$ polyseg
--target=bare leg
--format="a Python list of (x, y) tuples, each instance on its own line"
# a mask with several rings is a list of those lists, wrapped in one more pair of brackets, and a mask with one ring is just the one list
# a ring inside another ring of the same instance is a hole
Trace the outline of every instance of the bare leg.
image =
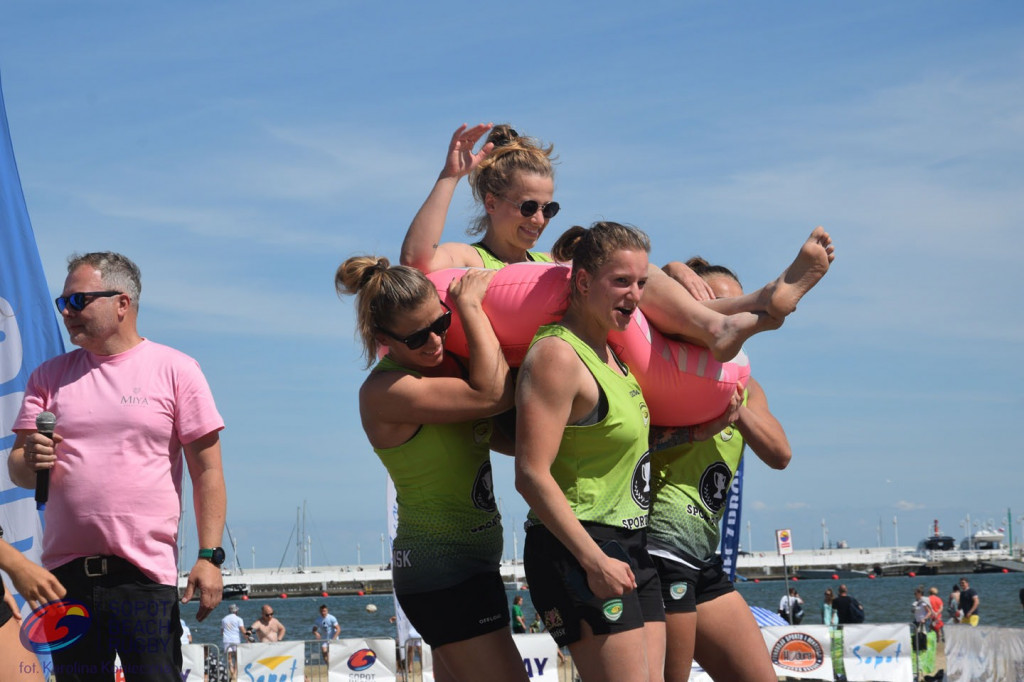
[(715, 680), (743, 682), (777, 682), (777, 678), (763, 637), (743, 597), (737, 592), (732, 592), (698, 605), (698, 624), (695, 643), (695, 658)]
[(21, 643), (19, 636), (20, 621), (12, 616), (0, 629), (0, 680), (14, 680), (28, 682), (42, 682), (44, 678), (41, 665), (34, 654), (25, 648)]
[(645, 647), (646, 641), (644, 629), (640, 628), (612, 635), (594, 635), (590, 629), (589, 625), (582, 622), (583, 638), (569, 646), (573, 660), (583, 682), (648, 682), (649, 676)]
[(503, 629), (466, 640), (452, 643), (433, 649), (435, 667), (439, 663), (451, 673), (453, 679), (462, 682), (472, 682), (481, 678), (481, 671), (487, 671), (486, 676), (489, 682), (528, 682), (529, 678), (527, 674), (521, 657), (508, 630)]
[(665, 672), (666, 682), (688, 682), (692, 665), (697, 626), (697, 612), (690, 613), (666, 613), (667, 637), (668, 644), (666, 653)]
[[(801, 247), (796, 258), (777, 279), (756, 291), (733, 298), (702, 301), (703, 305), (721, 314), (728, 315), (744, 312), (765, 312), (780, 320), (794, 311), (799, 301), (824, 275), (834, 259), (834, 247), (828, 233), (821, 227), (817, 227)], [(670, 263), (665, 266), (665, 271), (671, 275), (678, 263)]]
[(644, 629), (650, 682), (664, 682), (664, 676), (666, 645), (666, 623), (654, 621), (645, 623)]
[(649, 266), (648, 279), (640, 305), (645, 316), (664, 334), (678, 336), (710, 349), (717, 360), (724, 362), (734, 358), (749, 337), (759, 332), (778, 328), (782, 322), (766, 313), (745, 312), (727, 316), (710, 309), (695, 300), (683, 286), (654, 266)]

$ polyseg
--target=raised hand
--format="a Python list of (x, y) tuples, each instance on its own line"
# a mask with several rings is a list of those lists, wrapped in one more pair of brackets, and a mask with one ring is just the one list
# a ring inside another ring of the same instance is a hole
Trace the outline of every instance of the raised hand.
[(443, 170), (440, 177), (445, 178), (461, 178), (473, 170), (490, 152), (493, 148), (493, 143), (487, 143), (478, 152), (474, 153), (473, 149), (480, 138), (488, 133), (494, 125), (490, 123), (482, 123), (470, 128), (464, 123), (453, 133)]

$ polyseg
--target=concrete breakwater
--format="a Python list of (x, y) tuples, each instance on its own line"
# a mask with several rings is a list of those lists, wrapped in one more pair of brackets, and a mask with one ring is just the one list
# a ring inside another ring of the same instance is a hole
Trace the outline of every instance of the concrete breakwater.
[[(1011, 556), (1008, 550), (918, 552), (911, 548), (884, 547), (880, 548), (840, 548), (817, 550), (797, 550), (785, 557), (785, 566), (790, 575), (808, 579), (837, 577), (843, 579), (872, 575), (881, 576), (967, 574), (985, 572), (1024, 572), (1024, 564), (1018, 554)], [(278, 597), (282, 595), (295, 596), (347, 595), (392, 593), (391, 568), (378, 565), (332, 567), (309, 567), (303, 570), (252, 569), (236, 573), (226, 572), (223, 578), (227, 599), (246, 594), (252, 598)], [(783, 558), (774, 552), (740, 554), (737, 564), (737, 574), (747, 580), (780, 580), (784, 578)], [(510, 587), (520, 588), (525, 583), (522, 562), (502, 562), (502, 577)], [(179, 578), (179, 586), (183, 591), (187, 575)]]

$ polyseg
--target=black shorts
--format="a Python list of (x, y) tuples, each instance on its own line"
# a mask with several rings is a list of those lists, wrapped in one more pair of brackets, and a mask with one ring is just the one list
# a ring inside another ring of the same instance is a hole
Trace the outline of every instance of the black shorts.
[(4, 590), (1, 584), (0, 586), (0, 627), (2, 627), (13, 617), (13, 613), (3, 597)]
[(500, 573), (496, 571), (477, 575), (455, 586), (434, 591), (414, 594), (397, 594), (397, 599), (409, 620), (427, 644), (434, 648), (447, 644), (462, 641), (508, 627), (510, 619), (507, 594)]
[(725, 594), (735, 591), (733, 584), (725, 573), (720, 555), (708, 562), (692, 561), (692, 566), (656, 555), (652, 557), (661, 582), (661, 591), (665, 609), (669, 613), (691, 613), (696, 612), (698, 604), (705, 603)]
[(585, 620), (596, 635), (612, 634), (643, 627), (646, 622), (663, 622), (665, 618), (657, 573), (646, 549), (646, 533), (641, 530), (627, 530), (595, 524), (583, 524), (586, 530), (608, 555), (630, 563), (638, 588), (619, 598), (604, 601), (590, 592), (585, 571), (576, 559), (549, 530), (541, 526), (531, 527), (527, 532), (524, 553), (524, 564), (533, 604), (544, 620), (546, 627), (560, 647), (571, 644), (582, 638), (581, 622)]

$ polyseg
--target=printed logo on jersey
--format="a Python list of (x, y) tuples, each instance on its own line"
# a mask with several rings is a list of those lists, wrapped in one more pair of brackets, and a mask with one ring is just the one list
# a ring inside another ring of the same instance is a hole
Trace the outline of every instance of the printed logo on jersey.
[(650, 453), (646, 452), (638, 461), (633, 472), (631, 484), (631, 495), (634, 502), (641, 508), (647, 510), (650, 504), (650, 484), (651, 468)]
[(621, 618), (623, 611), (623, 603), (621, 599), (612, 599), (603, 604), (602, 609), (604, 617), (608, 622), (616, 622)]
[(730, 441), (733, 437), (735, 433), (735, 428), (731, 425), (729, 425), (719, 434), (719, 438), (724, 442)]
[(474, 483), (472, 493), (472, 500), (475, 507), (488, 512), (493, 512), (497, 510), (493, 488), (492, 468), (489, 459), (481, 465), (477, 473)]
[(474, 442), (477, 444), (488, 442), (492, 433), (492, 424), (490, 419), (482, 419), (477, 421), (473, 424), (472, 431)]
[(561, 637), (565, 634), (564, 622), (560, 614), (559, 610), (556, 608), (544, 612), (543, 617), (545, 627), (552, 637)]
[(645, 427), (650, 425), (650, 415), (649, 410), (646, 403), (641, 403), (640, 406), (641, 414), (643, 421)]
[(824, 659), (824, 651), (820, 643), (813, 637), (804, 633), (792, 632), (781, 637), (771, 650), (771, 659), (775, 665), (786, 670), (798, 672), (808, 672), (816, 670), (822, 666)]
[(699, 484), (699, 492), (701, 500), (705, 507), (713, 513), (718, 513), (724, 506), (731, 476), (731, 470), (723, 461), (716, 461), (707, 467), (701, 476)]
[(673, 600), (680, 600), (686, 595), (688, 588), (688, 583), (684, 582), (675, 582), (670, 585), (670, 595)]

